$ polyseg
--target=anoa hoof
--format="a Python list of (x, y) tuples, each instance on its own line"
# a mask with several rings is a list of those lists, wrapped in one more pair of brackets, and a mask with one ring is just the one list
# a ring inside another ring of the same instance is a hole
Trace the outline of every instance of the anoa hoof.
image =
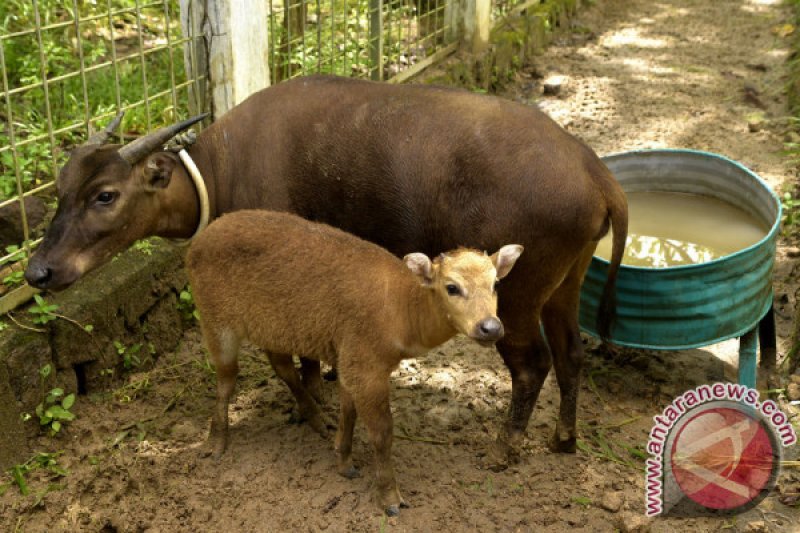
[(517, 449), (504, 440), (498, 438), (490, 447), (486, 459), (486, 467), (494, 472), (500, 472), (505, 470), (510, 466), (519, 463), (520, 459), (520, 455)]
[(573, 436), (564, 438), (560, 437), (556, 432), (551, 438), (548, 444), (548, 446), (552, 452), (559, 453), (576, 453), (576, 437)]
[(405, 501), (402, 501), (398, 504), (394, 504), (390, 505), (385, 508), (385, 514), (390, 517), (394, 517), (400, 515), (400, 510), (401, 508), (405, 509), (410, 507)]
[(353, 465), (350, 465), (349, 467), (341, 471), (340, 470), (340, 475), (346, 478), (351, 479), (355, 479), (361, 477), (361, 473), (359, 469)]

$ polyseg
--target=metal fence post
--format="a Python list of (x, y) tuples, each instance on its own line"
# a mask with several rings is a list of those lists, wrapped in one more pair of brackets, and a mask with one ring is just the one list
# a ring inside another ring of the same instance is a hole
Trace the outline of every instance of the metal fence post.
[(370, 0), (369, 5), (370, 25), (369, 23), (370, 77), (374, 80), (383, 80), (383, 0)]
[(253, 93), (270, 85), (269, 68), (268, 2), (261, 0), (239, 0), (232, 2), (225, 0), (180, 0), (182, 26), (185, 36), (200, 36), (200, 41), (195, 40), (185, 53), (188, 57), (186, 63), (190, 79), (205, 75), (211, 85), (207, 88), (200, 86), (196, 88), (196, 105), (201, 104), (205, 94), (211, 94), (214, 119), (218, 118)]

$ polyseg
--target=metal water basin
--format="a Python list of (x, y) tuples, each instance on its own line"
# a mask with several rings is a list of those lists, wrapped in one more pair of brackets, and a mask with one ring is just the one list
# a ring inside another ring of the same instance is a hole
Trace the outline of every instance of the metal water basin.
[[(781, 216), (781, 206), (778, 198), (763, 180), (741, 164), (717, 154), (691, 150), (658, 149), (626, 152), (602, 158), (626, 192), (683, 192), (714, 197), (747, 211), (769, 228), (765, 237), (754, 245), (720, 258), (703, 263), (662, 268), (651, 268), (621, 265), (617, 283), (617, 318), (611, 334), (613, 343), (631, 347), (662, 350), (676, 350), (700, 347), (736, 337), (742, 337), (739, 365), (739, 381), (751, 386), (755, 386), (755, 354), (759, 323), (772, 307), (772, 278), (776, 242)], [(598, 303), (606, 278), (607, 260), (594, 256), (582, 286), (579, 320), (582, 330), (597, 336), (595, 324)]]

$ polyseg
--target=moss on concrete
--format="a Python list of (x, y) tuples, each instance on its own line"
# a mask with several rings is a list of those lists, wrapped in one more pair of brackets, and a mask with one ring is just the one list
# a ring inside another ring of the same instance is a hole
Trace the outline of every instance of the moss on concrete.
[[(22, 413), (32, 413), (47, 391), (57, 386), (68, 392), (87, 393), (107, 387), (113, 378), (122, 375), (123, 365), (114, 343), (116, 341), (128, 347), (141, 344), (140, 357), (143, 361), (152, 353), (156, 355), (173, 351), (185, 330), (175, 297), (186, 284), (182, 263), (183, 250), (166, 244), (157, 244), (145, 255), (135, 248), (123, 253), (117, 259), (86, 276), (69, 289), (55, 295), (45, 295), (47, 301), (58, 305), (58, 313), (73, 320), (56, 319), (43, 326), (34, 326), (45, 331), (38, 332), (14, 326), (0, 333), (0, 470), (27, 459), (26, 433), (33, 434), (39, 429), (35, 419), (23, 425), (21, 418)], [(48, 363), (54, 370), (46, 382), (42, 382), (38, 370)], [(27, 321), (25, 309), (16, 312), (19, 322)], [(93, 326), (91, 335), (80, 326), (88, 324)], [(74, 411), (80, 414), (80, 402)]]

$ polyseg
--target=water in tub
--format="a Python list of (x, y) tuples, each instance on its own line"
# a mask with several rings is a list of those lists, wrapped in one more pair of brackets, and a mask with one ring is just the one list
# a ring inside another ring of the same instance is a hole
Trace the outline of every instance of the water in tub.
[[(627, 196), (629, 208), (629, 226), (626, 250), (623, 260), (624, 265), (658, 268), (706, 262), (728, 255), (757, 243), (767, 234), (768, 228), (749, 213), (719, 199), (691, 194), (663, 192), (628, 192)], [(599, 242), (595, 255), (607, 259), (611, 256), (611, 232)]]

